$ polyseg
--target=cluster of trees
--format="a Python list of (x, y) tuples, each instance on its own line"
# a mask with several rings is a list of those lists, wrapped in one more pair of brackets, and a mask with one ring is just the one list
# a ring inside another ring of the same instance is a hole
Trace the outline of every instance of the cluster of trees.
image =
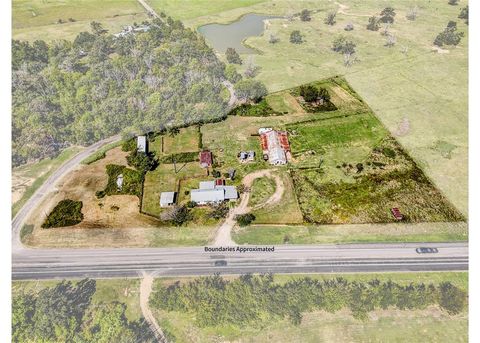
[(71, 226), (75, 225), (79, 223), (83, 220), (83, 215), (81, 211), (83, 205), (82, 201), (75, 201), (70, 199), (66, 199), (60, 201), (53, 209), (47, 217), (42, 225), (42, 228), (49, 228)]
[(237, 51), (233, 48), (229, 47), (229, 49), (228, 47), (225, 53), (226, 57), (226, 58), (228, 62), (233, 64), (237, 64), (241, 65), (242, 63), (241, 57), (240, 56)]
[(26, 292), (13, 296), (12, 307), (12, 341), (20, 343), (29, 342), (134, 342), (139, 340), (143, 342), (152, 341), (151, 331), (146, 324), (128, 321), (125, 314), (126, 306), (118, 302), (93, 304), (92, 298), (96, 291), (96, 280), (85, 279), (75, 283), (64, 281), (52, 287), (46, 288), (38, 292)]
[[(106, 189), (97, 191), (96, 194), (97, 198), (102, 198), (106, 195), (128, 194), (132, 195), (136, 195), (141, 198), (143, 191), (143, 185), (145, 173), (144, 171), (131, 169), (121, 165), (108, 164), (106, 167), (108, 178)], [(120, 189), (117, 184), (117, 179), (119, 175), (123, 175), (123, 183)]]
[(463, 32), (458, 32), (457, 29), (457, 23), (453, 21), (449, 21), (446, 28), (442, 32), (438, 34), (434, 41), (435, 45), (440, 47), (444, 45), (451, 45), (455, 46), (459, 44), (464, 34)]
[(48, 43), (40, 40), (30, 43), (16, 40), (12, 41), (13, 139), (13, 164), (18, 165), (26, 162), (54, 156), (62, 149), (72, 144), (86, 145), (120, 132), (129, 134), (156, 131), (166, 127), (203, 122), (225, 117), (227, 110), (227, 105), (220, 95), (223, 89), (222, 82), (225, 78), (225, 64), (218, 60), (214, 52), (205, 42), (203, 37), (170, 18), (143, 23), (151, 28), (148, 32), (132, 34), (117, 38), (110, 34), (98, 23), (92, 23), (92, 32), (81, 32), (73, 42), (61, 40)]
[(302, 85), (299, 89), (300, 94), (306, 102), (315, 102), (319, 100), (327, 102), (328, 101), (330, 101), (330, 95), (327, 89), (322, 87), (318, 88), (312, 85)]
[(217, 275), (199, 278), (187, 283), (176, 283), (167, 287), (162, 285), (155, 290), (150, 299), (151, 306), (163, 310), (188, 312), (193, 313), (200, 327), (223, 325), (237, 325), (241, 326), (285, 318), (289, 318), (293, 324), (297, 325), (301, 323), (303, 313), (316, 310), (322, 310), (333, 313), (348, 308), (356, 319), (364, 320), (368, 319), (368, 313), (377, 309), (395, 308), (400, 310), (411, 309), (424, 309), (431, 305), (437, 305), (451, 315), (458, 314), (466, 308), (466, 292), (448, 282), (436, 286), (432, 284), (414, 283), (404, 286), (391, 281), (381, 282), (375, 279), (368, 282), (350, 282), (342, 278), (326, 280), (317, 280), (307, 277), (298, 278), (282, 284), (275, 283), (273, 275), (266, 275), (244, 275), (230, 281)]

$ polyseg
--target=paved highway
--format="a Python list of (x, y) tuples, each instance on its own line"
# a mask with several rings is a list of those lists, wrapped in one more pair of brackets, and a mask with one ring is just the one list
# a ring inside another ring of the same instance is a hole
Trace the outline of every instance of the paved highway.
[(438, 254), (417, 254), (415, 249), (419, 244), (409, 244), (362, 244), (340, 245), (317, 245), (303, 246), (289, 245), (275, 246), (274, 252), (205, 252), (204, 247), (176, 248), (89, 249), (50, 249), (46, 250), (24, 249), (14, 251), (12, 275), (14, 280), (69, 278), (91, 277), (96, 278), (141, 277), (143, 272), (150, 273), (160, 276), (175, 276), (208, 275), (215, 273), (227, 274), (258, 273), (270, 272), (275, 273), (322, 273), (345, 272), (385, 272), (408, 271), (468, 271), (468, 245), (464, 243), (421, 244), (421, 246), (438, 247)]

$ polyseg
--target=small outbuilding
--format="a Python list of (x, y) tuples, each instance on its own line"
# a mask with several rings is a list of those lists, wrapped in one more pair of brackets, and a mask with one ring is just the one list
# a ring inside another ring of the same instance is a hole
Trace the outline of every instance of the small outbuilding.
[(212, 165), (213, 161), (213, 157), (211, 152), (207, 150), (205, 151), (201, 151), (199, 156), (200, 162), (201, 167), (206, 168), (210, 167)]
[(145, 136), (138, 136), (137, 139), (137, 151), (145, 153), (149, 152), (146, 150), (148, 149), (147, 144), (147, 137)]
[(123, 184), (123, 174), (119, 174), (117, 177), (116, 183), (117, 185), (117, 190), (120, 191), (122, 190)]
[(162, 192), (160, 198), (160, 205), (161, 207), (165, 207), (172, 206), (175, 202), (176, 192)]

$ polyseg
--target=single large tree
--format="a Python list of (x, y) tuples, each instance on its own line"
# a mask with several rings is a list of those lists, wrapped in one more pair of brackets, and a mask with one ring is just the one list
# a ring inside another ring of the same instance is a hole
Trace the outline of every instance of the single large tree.
[(380, 21), (384, 23), (388, 23), (392, 24), (394, 22), (394, 18), (396, 14), (394, 8), (390, 7), (386, 7), (386, 8), (382, 10), (381, 14)]
[(301, 44), (303, 42), (303, 38), (299, 30), (295, 30), (291, 32), (290, 37), (290, 42), (296, 44)]

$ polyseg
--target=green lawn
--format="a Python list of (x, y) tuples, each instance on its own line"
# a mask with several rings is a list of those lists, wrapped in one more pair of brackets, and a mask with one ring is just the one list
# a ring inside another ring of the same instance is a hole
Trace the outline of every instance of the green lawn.
[(44, 159), (39, 162), (22, 166), (12, 170), (13, 177), (17, 176), (28, 179), (34, 179), (33, 183), (25, 189), (21, 198), (12, 205), (12, 217), (14, 217), (21, 208), (35, 192), (55, 170), (83, 149), (79, 147), (72, 147), (65, 150), (55, 158), (51, 159)]
[(276, 186), (274, 179), (267, 177), (263, 177), (261, 178), (255, 179), (253, 183), (251, 188), (251, 192), (249, 202), (249, 206), (253, 207), (259, 204), (262, 204), (275, 192)]
[[(182, 128), (179, 133), (173, 136), (167, 134), (163, 136), (163, 153), (168, 154), (184, 152), (190, 152), (199, 150), (199, 130), (197, 126), (191, 126), (186, 128)], [(160, 140), (161, 138), (160, 136), (155, 140)]]
[(244, 228), (236, 228), (233, 233), (233, 239), (238, 244), (282, 244), (286, 243), (295, 244), (315, 244), (348, 243), (387, 242), (433, 242), (468, 241), (468, 229), (466, 223), (420, 223), (411, 225), (393, 224), (330, 225), (304, 226), (306, 225), (290, 226), (252, 225)]
[[(195, 318), (189, 314), (177, 312), (156, 311), (155, 315), (162, 329), (169, 335), (175, 337), (175, 341), (180, 342), (244, 341), (249, 342), (392, 342), (467, 342), (468, 332), (468, 314), (465, 312), (455, 316), (450, 316), (435, 307), (430, 307), (425, 310), (404, 311), (392, 309), (373, 311), (366, 321), (355, 320), (348, 311), (341, 311), (334, 314), (321, 311), (306, 313), (303, 317), (300, 325), (295, 326), (288, 320), (278, 320), (263, 324), (240, 327), (230, 325), (201, 328), (195, 325)], [(382, 281), (391, 280), (400, 284), (409, 284), (413, 282), (434, 283), (449, 281), (465, 290), (468, 290), (468, 273), (452, 273), (396, 273), (374, 274), (349, 274), (307, 275), (310, 277), (321, 279), (330, 279), (340, 276), (351, 281), (364, 281), (375, 279)], [(279, 283), (285, 282), (293, 278), (298, 278), (306, 275), (275, 275), (275, 281)], [(174, 283), (178, 278), (164, 278), (155, 282)], [(192, 278), (184, 278), (179, 281), (188, 281)]]
[[(101, 22), (106, 28), (113, 32), (119, 32), (123, 26), (130, 25), (134, 22), (140, 23), (148, 18), (144, 11), (143, 7), (135, 0), (106, 0), (102, 1), (96, 0), (19, 0), (13, 0), (12, 5), (13, 17), (13, 38), (17, 39), (28, 40), (45, 39), (43, 40), (65, 39), (69, 39), (73, 40), (79, 32), (90, 30), (90, 22), (93, 21)], [(57, 23), (60, 18), (65, 23), (59, 24)], [(70, 22), (70, 18), (74, 20)]]
[(150, 235), (148, 239), (150, 247), (167, 247), (190, 246), (203, 246), (211, 243), (217, 227), (210, 225), (208, 226), (192, 225), (187, 227), (163, 227), (156, 229), (149, 230)]
[[(252, 212), (256, 218), (254, 223), (263, 224), (303, 224), (303, 216), (296, 197), (291, 177), (287, 172), (280, 170), (278, 173), (283, 182), (284, 192), (279, 202), (275, 204), (262, 207)], [(253, 194), (255, 194), (255, 188), (253, 188)]]

